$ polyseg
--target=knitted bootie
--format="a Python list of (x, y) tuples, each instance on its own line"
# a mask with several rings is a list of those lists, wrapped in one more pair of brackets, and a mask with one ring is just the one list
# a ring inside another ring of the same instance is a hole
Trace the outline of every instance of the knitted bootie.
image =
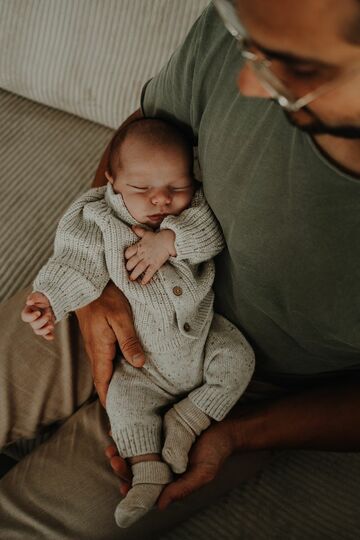
[(186, 398), (173, 406), (165, 415), (163, 424), (164, 428), (165, 442), (162, 451), (162, 457), (175, 473), (181, 474), (186, 470), (188, 462), (188, 454), (197, 436), (209, 426), (211, 422), (208, 416), (195, 405), (189, 398)]
[(172, 474), (167, 464), (159, 461), (144, 461), (139, 463), (132, 465), (133, 478), (132, 483), (132, 487), (124, 498), (118, 505), (115, 511), (115, 519), (118, 526), (123, 528), (128, 527), (148, 512), (155, 504), (164, 486), (172, 481)]

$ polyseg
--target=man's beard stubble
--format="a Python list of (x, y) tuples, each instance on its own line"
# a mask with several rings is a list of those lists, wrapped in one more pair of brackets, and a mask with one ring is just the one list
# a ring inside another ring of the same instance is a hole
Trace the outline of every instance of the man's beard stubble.
[(289, 123), (301, 130), (311, 135), (316, 135), (325, 134), (341, 138), (352, 139), (360, 138), (360, 127), (348, 125), (331, 126), (324, 124), (306, 105), (302, 110), (307, 113), (312, 120), (307, 124), (301, 124), (296, 119), (296, 113), (294, 113), (284, 110), (284, 112)]

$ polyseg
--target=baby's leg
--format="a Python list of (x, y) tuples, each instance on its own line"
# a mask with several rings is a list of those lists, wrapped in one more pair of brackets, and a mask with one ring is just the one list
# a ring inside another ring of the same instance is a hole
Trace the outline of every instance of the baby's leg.
[(166, 463), (159, 461), (146, 460), (137, 463), (131, 466), (133, 475), (132, 486), (126, 496), (118, 505), (115, 511), (115, 519), (118, 526), (123, 528), (131, 525), (148, 512), (155, 504), (159, 496), (165, 485), (171, 482), (173, 477), (170, 468)]
[(211, 422), (209, 416), (199, 409), (189, 398), (185, 398), (169, 410), (164, 417), (164, 428), (165, 442), (162, 451), (163, 458), (175, 473), (183, 473), (187, 467), (189, 451), (196, 438), (203, 431), (208, 428)]
[(186, 470), (188, 458), (188, 453), (196, 437), (210, 425), (210, 418), (218, 421), (223, 419), (238, 400), (249, 383), (254, 367), (254, 355), (252, 349), (238, 329), (220, 315), (214, 314), (204, 350), (204, 384), (190, 392), (188, 397), (174, 406), (167, 414), (164, 419), (165, 433), (165, 442), (162, 453), (164, 459), (171, 467), (174, 472), (180, 473)]
[(119, 527), (128, 527), (151, 509), (156, 502), (164, 486), (172, 480), (172, 474), (168, 465), (161, 461), (160, 450), (161, 450), (162, 422), (159, 412), (161, 407), (169, 403), (171, 397), (160, 389), (148, 378), (144, 372), (122, 362), (116, 369), (110, 384), (107, 399), (107, 410), (111, 424), (112, 436), (117, 445), (120, 455), (125, 458), (129, 458), (133, 475), (132, 487), (116, 508), (115, 518)]

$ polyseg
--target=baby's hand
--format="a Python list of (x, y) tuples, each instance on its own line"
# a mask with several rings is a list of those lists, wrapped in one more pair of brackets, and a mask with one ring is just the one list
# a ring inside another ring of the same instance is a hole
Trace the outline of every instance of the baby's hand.
[(35, 334), (42, 336), (47, 340), (51, 340), (54, 339), (54, 331), (55, 317), (48, 298), (43, 294), (39, 292), (33, 292), (27, 297), (25, 306), (21, 313), (21, 317), (23, 321), (29, 323)]
[(139, 226), (134, 226), (133, 231), (142, 239), (134, 245), (128, 247), (125, 251), (125, 257), (127, 260), (126, 269), (131, 272), (130, 276), (130, 280), (136, 280), (140, 275), (144, 273), (141, 282), (142, 285), (148, 284), (154, 274), (163, 266), (170, 256), (176, 256), (176, 251), (174, 245), (175, 237), (175, 233), (169, 229), (165, 229), (158, 232), (149, 231)]

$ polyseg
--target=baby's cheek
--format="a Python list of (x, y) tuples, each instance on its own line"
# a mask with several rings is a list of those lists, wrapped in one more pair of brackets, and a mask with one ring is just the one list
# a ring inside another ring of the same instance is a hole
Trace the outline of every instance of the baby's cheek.
[(143, 197), (135, 196), (139, 194), (134, 195), (130, 195), (124, 196), (123, 194), (123, 199), (126, 207), (130, 214), (138, 221), (144, 216), (142, 216), (143, 212), (142, 211), (145, 205), (145, 203), (143, 199)]
[(185, 194), (179, 194), (179, 198), (178, 203), (179, 209), (180, 207), (179, 213), (189, 207), (190, 204), (192, 199), (192, 196), (187, 193), (183, 193)]

